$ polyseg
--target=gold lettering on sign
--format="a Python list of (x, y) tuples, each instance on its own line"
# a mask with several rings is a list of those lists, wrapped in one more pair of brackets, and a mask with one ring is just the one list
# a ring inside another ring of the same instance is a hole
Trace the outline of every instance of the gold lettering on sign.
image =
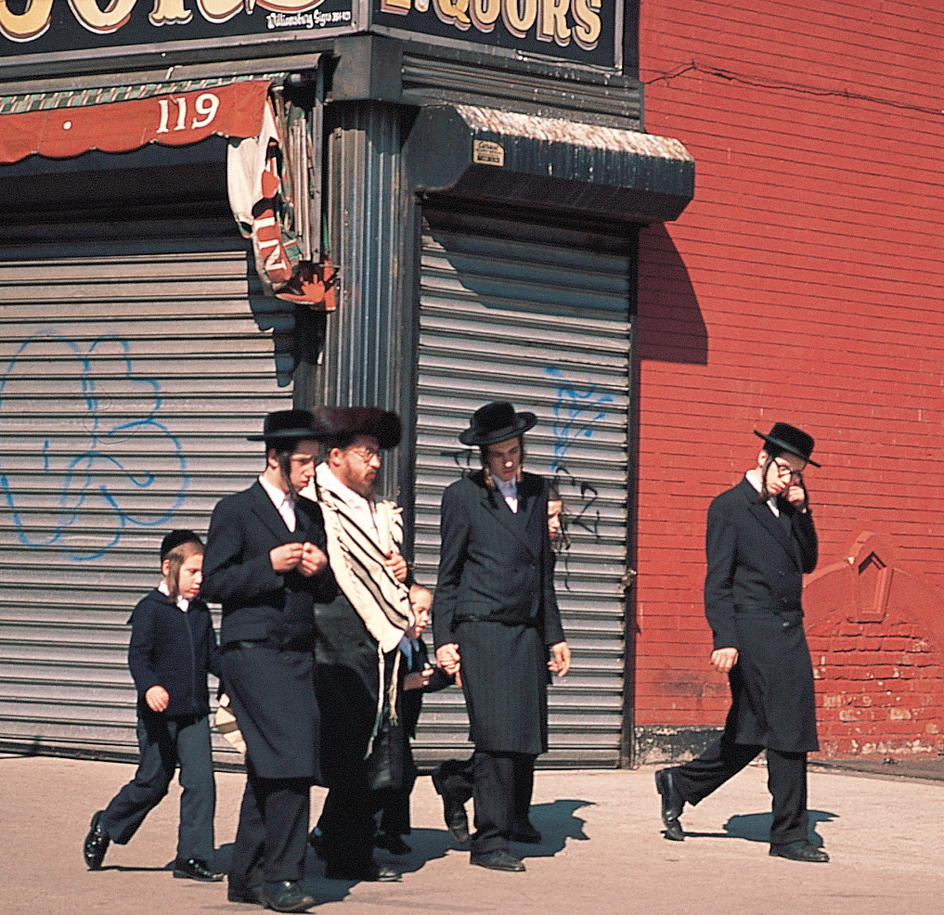
[(154, 5), (148, 19), (151, 24), (157, 26), (168, 24), (186, 24), (190, 22), (193, 15), (192, 11), (185, 8), (183, 0), (154, 0)]
[(492, 32), (495, 24), (501, 14), (502, 0), (471, 0), (470, 16), (478, 31), (486, 34)]
[(502, 167), (504, 164), (504, 148), (499, 144), (491, 141), (475, 140), (473, 143), (473, 163)]
[(137, 0), (110, 0), (104, 9), (100, 8), (96, 0), (67, 0), (77, 20), (82, 26), (96, 34), (109, 34), (115, 32), (127, 23)]
[(32, 0), (21, 14), (12, 13), (9, 7), (9, 0), (0, 0), (0, 34), (13, 41), (23, 42), (33, 40), (39, 37), (48, 30), (51, 20), (51, 13), (53, 0)]
[(574, 40), (579, 47), (585, 50), (594, 50), (598, 44), (602, 29), (599, 12), (603, 0), (573, 0), (573, 13), (575, 24), (573, 31)]
[(538, 0), (503, 0), (502, 9), (503, 20), (509, 32), (516, 37), (524, 38), (537, 19), (538, 7)]

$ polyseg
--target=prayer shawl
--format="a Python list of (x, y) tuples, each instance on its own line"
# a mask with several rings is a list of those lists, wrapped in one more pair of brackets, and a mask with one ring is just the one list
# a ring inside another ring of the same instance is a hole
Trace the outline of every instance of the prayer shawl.
[(407, 585), (396, 580), (385, 562), (387, 552), (400, 552), (403, 539), (401, 509), (392, 502), (383, 500), (373, 503), (377, 532), (364, 529), (349, 501), (348, 492), (324, 463), (317, 467), (315, 483), (317, 499), (323, 510), (330, 566), (340, 588), (363, 621), (370, 634), (376, 639), (382, 652), (388, 652), (396, 648), (412, 621)]

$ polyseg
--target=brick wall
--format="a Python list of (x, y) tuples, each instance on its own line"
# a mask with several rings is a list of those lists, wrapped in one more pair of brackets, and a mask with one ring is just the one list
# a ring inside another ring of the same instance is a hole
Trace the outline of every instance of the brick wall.
[[(864, 530), (886, 536), (903, 562), (938, 590), (944, 589), (944, 521), (940, 511), (944, 473), (944, 306), (944, 184), (941, 180), (944, 117), (941, 112), (940, 49), (944, 40), (944, 8), (925, 3), (861, 0), (828, 3), (704, 0), (642, 0), (640, 23), (640, 77), (646, 84), (646, 130), (681, 140), (696, 159), (696, 197), (676, 223), (645, 229), (640, 244), (637, 344), (640, 360), (635, 706), (638, 729), (721, 725), (727, 704), (726, 681), (708, 671), (710, 639), (701, 604), (705, 510), (712, 496), (736, 482), (756, 458), (759, 442), (750, 432), (782, 419), (805, 428), (817, 438), (817, 456), (824, 466), (808, 475), (821, 543), (821, 565), (836, 562)], [(906, 724), (890, 726), (888, 741), (925, 740)]]

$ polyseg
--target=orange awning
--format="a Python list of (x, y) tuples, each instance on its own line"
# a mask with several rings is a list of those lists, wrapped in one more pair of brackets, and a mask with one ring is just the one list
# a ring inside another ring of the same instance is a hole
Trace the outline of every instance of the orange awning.
[(0, 163), (13, 163), (34, 154), (57, 159), (76, 156), (90, 150), (112, 153), (129, 152), (151, 143), (173, 146), (181, 146), (201, 141), (212, 135), (240, 138), (259, 136), (269, 85), (268, 80), (247, 80), (185, 92), (157, 94), (148, 97), (102, 104), (76, 105), (0, 115)]

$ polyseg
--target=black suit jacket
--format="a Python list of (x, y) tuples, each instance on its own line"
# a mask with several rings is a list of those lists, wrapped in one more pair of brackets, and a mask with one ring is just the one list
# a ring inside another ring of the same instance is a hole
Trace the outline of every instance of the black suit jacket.
[(536, 755), (547, 750), (547, 646), (565, 640), (553, 586), (553, 561), (547, 522), (547, 483), (539, 476), (525, 473), (518, 489), (518, 513), (512, 513), (499, 492), (487, 488), (481, 471), (448, 486), (442, 499), (440, 564), (433, 608), (433, 631), (436, 647), (455, 641), (459, 646), (463, 690), (469, 715), (471, 739), (479, 750)]
[(733, 704), (728, 726), (738, 743), (760, 745), (786, 752), (804, 752), (818, 749), (812, 667), (802, 624), (802, 575), (815, 569), (818, 555), (817, 537), (811, 512), (798, 512), (785, 499), (778, 499), (779, 519), (746, 478), (735, 487), (718, 496), (709, 507), (706, 540), (707, 571), (704, 591), (705, 613), (714, 635), (714, 648), (737, 648), (740, 660), (731, 676)]
[(319, 780), (320, 718), (314, 690), (314, 601), (332, 600), (337, 590), (330, 569), (309, 578), (295, 571), (283, 574), (273, 571), (269, 551), (288, 542), (310, 542), (326, 550), (324, 527), (319, 506), (303, 498), (296, 501), (296, 531), (290, 532), (269, 496), (257, 480), (248, 490), (223, 498), (213, 511), (205, 549), (203, 591), (207, 599), (222, 603), (221, 636), (224, 684), (247, 745), (247, 756), (257, 774), (264, 778), (292, 778)]
[(212, 515), (204, 560), (202, 595), (222, 604), (220, 639), (222, 645), (241, 640), (269, 640), (278, 645), (307, 642), (313, 648), (315, 601), (326, 602), (333, 599), (337, 591), (330, 570), (308, 578), (293, 570), (285, 574), (274, 572), (269, 554), (272, 549), (287, 543), (310, 542), (326, 552), (327, 547), (321, 508), (314, 502), (301, 497), (295, 501), (296, 530), (290, 533), (272, 500), (257, 480), (249, 489), (224, 498), (218, 503)]

